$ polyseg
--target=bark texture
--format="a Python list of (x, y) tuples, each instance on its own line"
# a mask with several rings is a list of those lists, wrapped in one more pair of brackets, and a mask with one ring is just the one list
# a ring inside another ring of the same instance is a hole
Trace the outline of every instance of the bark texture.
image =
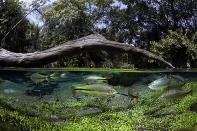
[(147, 57), (158, 61), (162, 63), (171, 68), (175, 67), (170, 63), (166, 61), (161, 57), (143, 49), (136, 48), (129, 45), (113, 41), (110, 41), (106, 39), (101, 35), (97, 34), (93, 34), (76, 40), (70, 41), (67, 42), (61, 45), (43, 51), (30, 53), (17, 53), (11, 52), (2, 48), (0, 50), (0, 66), (4, 66), (25, 67), (38, 67), (49, 63), (54, 62), (63, 57), (68, 57), (78, 53), (82, 51), (98, 49), (106, 50), (111, 51), (116, 51), (132, 53), (138, 53), (145, 57)]

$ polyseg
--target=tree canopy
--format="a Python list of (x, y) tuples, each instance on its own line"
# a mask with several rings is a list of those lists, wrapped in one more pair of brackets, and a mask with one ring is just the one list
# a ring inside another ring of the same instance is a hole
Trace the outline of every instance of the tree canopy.
[[(16, 52), (30, 52), (47, 49), (63, 43), (67, 41), (72, 40), (95, 33), (99, 33), (106, 37), (107, 39), (127, 44), (151, 51), (160, 55), (177, 67), (197, 67), (196, 58), (197, 53), (196, 49), (197, 35), (197, 1), (193, 0), (113, 0), (57, 0), (51, 5), (49, 5), (42, 10), (38, 10), (41, 15), (42, 15), (44, 24), (42, 28), (33, 25), (25, 18), (14, 30), (10, 31), (17, 22), (24, 17), (25, 13), (22, 3), (20, 3), (16, 0), (1, 0), (0, 3), (0, 31), (1, 47)], [(94, 50), (89, 50), (71, 57), (66, 57), (61, 60), (54, 63), (54, 66), (68, 66), (91, 67), (118, 67), (129, 68), (134, 66), (137, 67), (156, 67), (160, 66), (157, 62), (143, 58), (134, 53), (132, 54), (125, 53), (121, 54), (117, 52), (107, 52), (99, 49), (96, 54)], [(9, 35), (4, 39), (5, 33), (10, 32)]]

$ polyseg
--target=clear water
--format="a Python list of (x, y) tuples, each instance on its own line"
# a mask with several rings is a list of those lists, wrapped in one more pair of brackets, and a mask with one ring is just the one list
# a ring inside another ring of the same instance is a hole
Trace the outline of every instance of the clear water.
[[(185, 127), (179, 126), (175, 127), (176, 124), (171, 123), (164, 126), (159, 125), (153, 128), (152, 125), (142, 126), (147, 120), (148, 113), (150, 117), (154, 117), (150, 119), (165, 119), (172, 115), (172, 119), (177, 119), (176, 115), (173, 117), (172, 113), (178, 114), (178, 111), (172, 107), (172, 111), (167, 112), (164, 110), (170, 107), (159, 108), (165, 104), (158, 105), (155, 103), (167, 103), (170, 105), (174, 105), (179, 104), (188, 97), (192, 97), (191, 99), (195, 99), (195, 92), (197, 76), (197, 72), (170, 72), (172, 71), (164, 72), (122, 72), (105, 72), (83, 71), (63, 71), (41, 70), (31, 70), (27, 71), (23, 70), (0, 70), (0, 109), (2, 112), (6, 110), (10, 112), (16, 112), (20, 115), (24, 116), (24, 118), (35, 117), (40, 119), (45, 122), (48, 122), (57, 126), (63, 125), (66, 127), (68, 122), (73, 124), (77, 122), (71, 118), (79, 119), (79, 121), (85, 117), (99, 117), (99, 121), (111, 121), (113, 118), (106, 116), (102, 117), (109, 112), (116, 114), (121, 112), (126, 113), (134, 111), (135, 108), (151, 105), (154, 106), (149, 110), (144, 111), (144, 118), (141, 118), (141, 127), (138, 122), (135, 127), (129, 125), (124, 128), (127, 128), (140, 130), (152, 129), (166, 130), (184, 128), (193, 128), (196, 126), (197, 122), (191, 118), (192, 124)], [(161, 100), (159, 99), (163, 91), (158, 91), (152, 90), (147, 86), (152, 82), (165, 76), (169, 76), (172, 75), (179, 76), (184, 79), (186, 84), (192, 84), (192, 94), (187, 92), (180, 98)], [(111, 95), (94, 95), (82, 93), (80, 91), (73, 95), (73, 86), (79, 84), (92, 84), (95, 83), (108, 85), (117, 91), (118, 93)], [(15, 116), (1, 115), (0, 126), (0, 130), (24, 130), (28, 128), (28, 126), (22, 127), (24, 124), (17, 123), (12, 120)], [(34, 73), (38, 73), (45, 76), (55, 73), (57, 77), (36, 84), (31, 78)], [(98, 81), (92, 83), (86, 80), (89, 76), (97, 76), (107, 78), (107, 80), (103, 82)], [(197, 117), (195, 100), (193, 100), (194, 105), (193, 107), (189, 106), (188, 111), (184, 111), (180, 113), (190, 112), (194, 113)], [(133, 96), (127, 96), (129, 91)], [(103, 129), (109, 129), (108, 125), (107, 127), (103, 127)], [(151, 110), (156, 111), (151, 114)], [(149, 92), (153, 94), (148, 96)], [(153, 100), (153, 104), (149, 103)], [(156, 110), (163, 110), (160, 112)], [(132, 116), (127, 118), (129, 120)], [(136, 98), (136, 101), (132, 100)], [(39, 126), (35, 127), (39, 129)]]

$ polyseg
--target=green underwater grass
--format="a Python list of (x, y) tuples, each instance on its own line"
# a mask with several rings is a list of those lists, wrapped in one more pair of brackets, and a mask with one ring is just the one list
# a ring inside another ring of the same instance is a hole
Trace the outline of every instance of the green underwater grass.
[[(173, 100), (162, 100), (158, 99), (161, 92), (154, 92), (156, 91), (147, 92), (142, 96), (137, 104), (130, 108), (123, 110), (117, 111), (107, 110), (101, 114), (97, 114), (84, 116), (78, 115), (77, 113), (72, 116), (73, 117), (69, 116), (69, 112), (64, 112), (65, 118), (65, 122), (61, 123), (53, 123), (42, 118), (42, 116), (30, 116), (16, 111), (12, 111), (5, 108), (0, 108), (0, 117), (1, 121), (8, 122), (22, 130), (34, 130), (53, 131), (60, 130), (58, 131), (73, 130), (81, 131), (90, 130), (115, 130), (119, 131), (136, 130), (177, 130), (181, 128), (192, 128), (197, 126), (197, 112), (190, 111), (190, 105), (197, 102), (197, 83), (187, 83), (185, 88), (192, 88), (193, 90), (192, 94), (185, 96), (185, 97)], [(44, 112), (53, 111), (55, 112), (58, 109), (64, 107), (73, 109), (71, 108), (82, 106), (87, 106), (91, 104), (91, 100), (86, 99), (79, 102), (72, 101), (63, 103), (54, 103), (56, 102), (44, 103), (40, 102), (35, 108), (45, 115)], [(12, 101), (9, 103), (12, 104)], [(65, 116), (68, 115), (69, 117)]]

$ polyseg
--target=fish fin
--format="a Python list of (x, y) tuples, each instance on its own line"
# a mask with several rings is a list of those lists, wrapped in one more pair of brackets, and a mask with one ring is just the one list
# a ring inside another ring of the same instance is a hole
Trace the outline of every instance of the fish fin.
[(49, 78), (54, 80), (58, 78), (59, 76), (59, 74), (57, 73), (52, 73), (54, 74), (50, 74), (49, 77)]

